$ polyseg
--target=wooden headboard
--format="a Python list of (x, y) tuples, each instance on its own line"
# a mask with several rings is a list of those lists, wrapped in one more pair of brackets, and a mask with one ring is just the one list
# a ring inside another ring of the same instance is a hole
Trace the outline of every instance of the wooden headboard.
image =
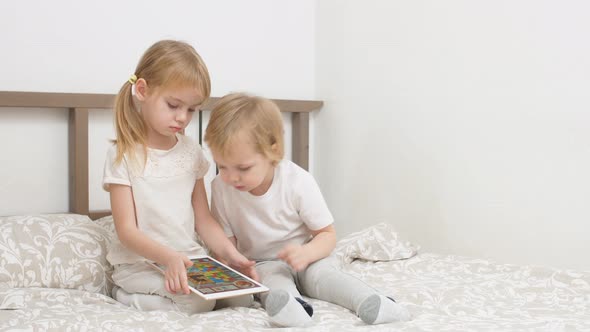
[[(88, 117), (89, 109), (97, 109), (112, 110), (114, 103), (115, 95), (109, 94), (50, 93), (36, 92), (22, 92), (0, 91), (0, 112), (2, 107), (41, 108), (53, 109), (58, 108), (69, 110), (68, 136), (69, 176), (69, 212), (87, 215), (93, 220), (110, 214), (110, 211), (90, 211), (89, 206), (88, 155)], [(309, 113), (322, 107), (323, 101), (299, 100), (288, 100), (272, 99), (282, 111), (291, 113), (292, 121), (292, 160), (303, 168), (308, 170), (309, 160)], [(210, 110), (213, 105), (219, 98), (213, 97), (203, 107), (204, 111)], [(202, 137), (203, 123), (201, 110), (198, 117), (199, 139)]]

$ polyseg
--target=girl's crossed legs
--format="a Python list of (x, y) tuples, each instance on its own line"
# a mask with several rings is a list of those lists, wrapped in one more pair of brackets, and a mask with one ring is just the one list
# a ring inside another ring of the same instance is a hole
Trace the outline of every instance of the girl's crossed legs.
[(124, 264), (115, 266), (115, 270), (112, 277), (114, 282), (118, 287), (113, 290), (113, 296), (117, 301), (140, 310), (147, 311), (157, 310), (178, 311), (191, 315), (197, 313), (205, 312), (221, 308), (232, 306), (243, 306), (247, 307), (251, 305), (253, 300), (252, 295), (247, 295), (231, 298), (219, 300), (206, 300), (195, 294), (172, 294), (165, 289), (163, 275), (144, 262), (139, 262), (134, 264)]

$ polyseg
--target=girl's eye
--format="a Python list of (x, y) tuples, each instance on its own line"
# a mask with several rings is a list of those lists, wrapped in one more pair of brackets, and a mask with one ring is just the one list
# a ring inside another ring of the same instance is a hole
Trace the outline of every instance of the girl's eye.
[(177, 109), (178, 107), (178, 105), (174, 105), (170, 103), (167, 103), (168, 107), (172, 109)]
[(188, 111), (192, 113), (194, 113), (196, 110), (193, 108), (189, 108)]
[(249, 167), (244, 167), (238, 169), (241, 171), (248, 171), (251, 167), (250, 165)]

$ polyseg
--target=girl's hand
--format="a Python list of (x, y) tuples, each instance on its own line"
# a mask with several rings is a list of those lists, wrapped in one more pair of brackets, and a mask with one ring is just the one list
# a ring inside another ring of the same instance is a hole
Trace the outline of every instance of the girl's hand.
[(227, 264), (236, 269), (247, 276), (255, 280), (255, 281), (259, 281), (259, 278), (255, 268), (256, 261), (249, 261), (246, 257), (241, 254), (236, 250), (229, 258), (228, 256)]
[(190, 292), (188, 285), (187, 276), (187, 268), (192, 265), (192, 261), (185, 255), (178, 253), (172, 256), (165, 262), (163, 262), (166, 267), (165, 274), (165, 287), (167, 291), (173, 294), (178, 294), (179, 291), (185, 294), (189, 294)]
[(256, 281), (260, 281), (256, 270), (255, 267), (255, 262), (253, 262), (254, 264), (250, 265), (250, 266), (239, 269), (239, 271), (252, 279)]
[(312, 261), (311, 257), (307, 252), (304, 246), (300, 245), (291, 244), (287, 244), (278, 254), (278, 258), (284, 261), (289, 265), (296, 271), (300, 271), (306, 268)]

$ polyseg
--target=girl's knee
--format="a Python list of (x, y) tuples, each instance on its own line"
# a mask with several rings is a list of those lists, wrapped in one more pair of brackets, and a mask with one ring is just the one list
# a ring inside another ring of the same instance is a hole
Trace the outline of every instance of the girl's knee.
[(205, 300), (199, 297), (194, 294), (176, 296), (173, 300), (176, 305), (180, 311), (189, 315), (212, 311), (216, 304), (216, 300)]
[(254, 301), (254, 299), (252, 295), (249, 294), (247, 295), (238, 296), (224, 299), (217, 300), (216, 307), (215, 305), (215, 310), (230, 307), (251, 307)]

